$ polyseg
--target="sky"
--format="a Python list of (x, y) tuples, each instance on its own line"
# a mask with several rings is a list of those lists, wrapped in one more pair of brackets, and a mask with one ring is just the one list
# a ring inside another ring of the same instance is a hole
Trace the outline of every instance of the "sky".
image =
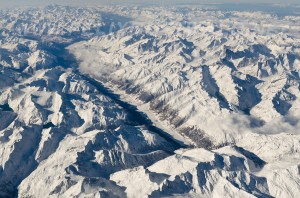
[[(250, 0), (252, 1), (246, 0), (127, 0), (123, 1), (117, 0), (0, 0), (0, 5), (1, 7), (14, 6), (29, 5), (31, 6), (36, 5), (36, 6), (52, 4), (52, 3), (59, 4), (71, 4), (69, 5), (82, 4), (84, 5), (89, 4), (112, 4), (110, 3), (118, 4), (122, 4), (126, 3), (135, 4), (153, 3), (158, 4), (176, 4), (181, 3), (179, 4), (185, 3), (183, 4), (198, 3), (250, 3), (248, 2), (255, 3), (282, 3), (283, 1), (281, 0)], [(300, 0), (284, 0), (284, 4), (285, 3), (300, 3)]]

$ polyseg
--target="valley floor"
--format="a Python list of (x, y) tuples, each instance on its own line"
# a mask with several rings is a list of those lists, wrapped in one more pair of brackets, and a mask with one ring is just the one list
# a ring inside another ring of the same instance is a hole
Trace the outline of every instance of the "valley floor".
[[(23, 8), (12, 10), (0, 10), (0, 197), (79, 197), (226, 197), (230, 198), (261, 197), (296, 198), (300, 196), (300, 137), (299, 133), (300, 83), (300, 41), (294, 34), (298, 29), (298, 16), (278, 17), (274, 19), (268, 14), (257, 12), (224, 12), (197, 8), (127, 7), (109, 6), (84, 8), (52, 5), (42, 8)], [(258, 19), (264, 27), (273, 28), (266, 36), (255, 25)], [(290, 24), (290, 34), (283, 33), (286, 24)]]

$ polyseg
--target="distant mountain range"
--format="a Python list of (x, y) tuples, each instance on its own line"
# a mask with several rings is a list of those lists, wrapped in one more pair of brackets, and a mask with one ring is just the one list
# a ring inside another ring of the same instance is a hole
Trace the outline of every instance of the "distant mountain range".
[(111, 6), (93, 7), (77, 7), (52, 5), (42, 8), (4, 10), (0, 12), (0, 197), (190, 197), (296, 197), (300, 195), (299, 155), (300, 145), (300, 99), (300, 59), (299, 16), (276, 16), (261, 12), (221, 11), (187, 7), (180, 8)]

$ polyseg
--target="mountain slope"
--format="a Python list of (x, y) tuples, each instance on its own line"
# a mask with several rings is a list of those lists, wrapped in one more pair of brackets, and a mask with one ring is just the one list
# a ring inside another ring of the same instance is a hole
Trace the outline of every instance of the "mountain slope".
[[(4, 10), (0, 12), (0, 186), (0, 197), (228, 197), (299, 197), (300, 137), (298, 133), (299, 125), (299, 39), (293, 34), (282, 33), (286, 23), (291, 25), (290, 29), (297, 30), (297, 17), (273, 18), (269, 14), (240, 12), (223, 12), (194, 8), (119, 7), (115, 6), (84, 8), (53, 6), (39, 8)], [(272, 32), (265, 34), (252, 26), (259, 19), (264, 27), (273, 19)], [(242, 27), (234, 26), (243, 23)]]

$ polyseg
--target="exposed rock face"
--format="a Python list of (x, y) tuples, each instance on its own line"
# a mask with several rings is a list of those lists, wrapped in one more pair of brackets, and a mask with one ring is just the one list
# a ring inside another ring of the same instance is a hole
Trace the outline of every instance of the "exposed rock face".
[[(43, 8), (0, 11), (0, 197), (165, 197), (169, 196), (188, 197), (298, 197), (300, 193), (299, 156), (300, 143), (299, 126), (299, 99), (300, 43), (295, 34), (277, 34), (286, 23), (297, 26), (297, 16), (273, 19), (269, 14), (258, 13), (209, 11), (201, 9), (141, 8), (118, 7), (80, 8), (57, 6)], [(268, 34), (251, 29), (257, 20), (266, 25), (271, 21), (278, 28)], [(199, 18), (206, 19), (195, 24)], [(236, 28), (234, 24), (244, 24)]]

